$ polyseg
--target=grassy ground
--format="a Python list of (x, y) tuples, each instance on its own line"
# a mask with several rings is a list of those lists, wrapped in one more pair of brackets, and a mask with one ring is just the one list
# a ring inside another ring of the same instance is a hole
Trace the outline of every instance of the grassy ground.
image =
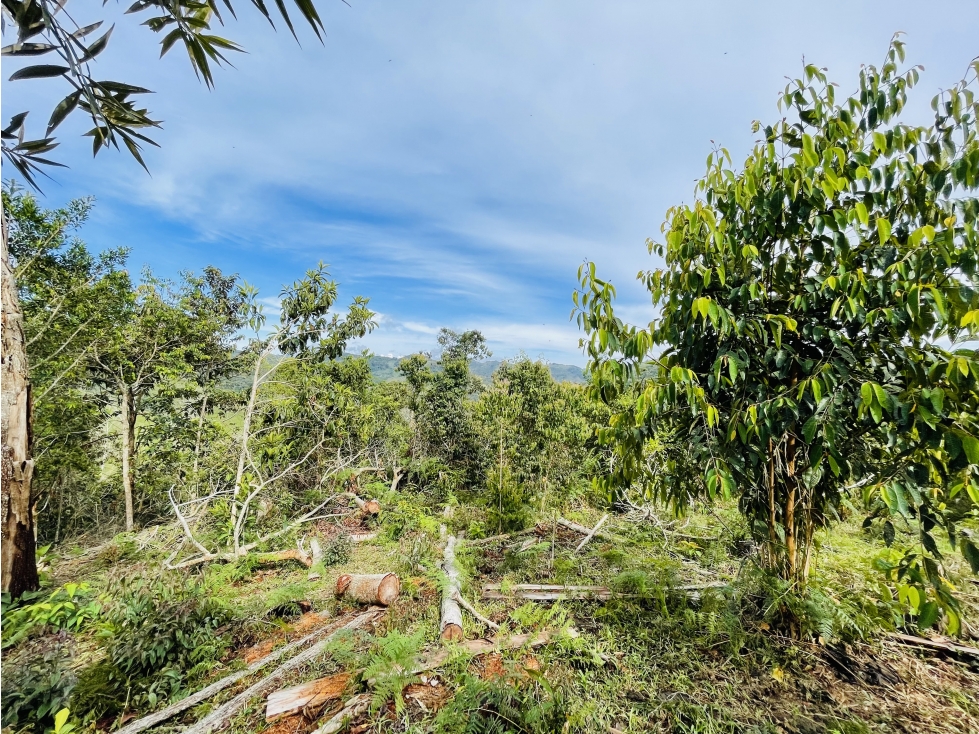
[[(731, 508), (691, 516), (682, 524), (615, 515), (603, 528), (608, 534), (576, 552), (581, 536), (542, 518), (529, 532), (479, 546), (460, 545), (464, 596), (507, 632), (562, 631), (551, 644), (474, 658), (458, 655), (420, 677), (405, 670), (418, 655), (443, 647), (438, 638), (441, 573), (440, 525), (457, 534), (480, 526), (481, 510), (463, 503), (447, 519), (440, 505), (408, 493), (385, 496), (377, 540), (353, 545), (349, 557), (323, 569), (315, 580), (298, 563), (262, 568), (213, 564), (190, 572), (210, 599), (218, 600), (234, 612), (220, 657), (187, 679), (177, 697), (200, 688), (322, 623), (310, 614), (295, 616), (304, 608), (341, 620), (356, 610), (333, 596), (335, 581), (343, 573), (396, 572), (402, 580), (402, 596), (372, 630), (339, 640), (326, 654), (282, 680), (283, 687), (342, 672), (352, 673), (345, 694), (371, 689), (363, 678), (373, 678), (373, 709), (353, 722), (351, 731), (786, 732), (979, 732), (979, 660), (946, 658), (899, 644), (884, 634), (895, 610), (878, 600), (880, 579), (870, 562), (884, 547), (849, 520), (821, 539), (811, 597), (793, 603), (760, 574), (736, 514)], [(51, 561), (52, 586), (87, 580), (95, 593), (110, 593), (118, 575), (154, 577), (177, 537), (172, 527), (118, 539), (93, 552), (73, 552)], [(500, 583), (504, 591), (518, 583), (600, 584), (621, 592), (621, 597), (604, 602), (583, 600), (548, 603), (480, 599), (485, 583)], [(314, 730), (341, 702), (268, 724), (264, 718), (264, 699), (255, 699), (230, 722), (232, 733), (305, 734)], [(81, 669), (98, 661), (107, 644), (94, 622), (75, 633), (74, 667)], [(257, 674), (154, 730), (175, 733), (261, 677)], [(784, 634), (785, 609), (795, 603), (806, 620), (800, 640)], [(967, 619), (976, 620), (977, 585), (963, 577), (960, 587)], [(584, 506), (563, 509), (566, 517), (592, 527), (601, 513)], [(328, 544), (340, 529), (324, 522), (310, 530)], [(490, 632), (467, 614), (465, 634), (471, 640)], [(693, 594), (680, 587), (716, 585)], [(106, 729), (119, 722), (109, 719), (91, 725)]]

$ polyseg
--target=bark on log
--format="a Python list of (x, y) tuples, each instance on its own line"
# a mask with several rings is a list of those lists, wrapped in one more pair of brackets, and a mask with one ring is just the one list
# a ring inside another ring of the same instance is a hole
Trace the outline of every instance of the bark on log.
[(941, 641), (894, 632), (889, 634), (888, 637), (902, 644), (923, 647), (952, 654), (964, 655), (979, 658), (979, 649), (952, 642)]
[(339, 673), (275, 692), (269, 695), (266, 706), (266, 722), (271, 722), (283, 717), (305, 711), (315, 714), (328, 702), (341, 699), (349, 684), (351, 677), (349, 673)]
[(346, 701), (343, 709), (331, 718), (322, 726), (313, 733), (316, 734), (336, 734), (346, 728), (351, 720), (357, 716), (368, 710), (371, 700), (370, 694), (360, 694)]
[(447, 576), (447, 583), (442, 595), (440, 633), (442, 641), (461, 641), (464, 636), (462, 624), (462, 612), (456, 597), (461, 596), (459, 574), (455, 558), (455, 547), (457, 540), (455, 536), (449, 535), (447, 540), (444, 552), (444, 559), (443, 568)]
[(335, 592), (337, 596), (355, 602), (365, 604), (379, 604), (383, 606), (388, 606), (396, 600), (400, 592), (400, 581), (397, 575), (392, 573), (384, 574), (359, 575), (343, 574), (337, 579)]
[(226, 703), (222, 705), (197, 723), (183, 730), (182, 734), (208, 734), (215, 729), (224, 725), (255, 697), (266, 693), (280, 684), (287, 673), (308, 663), (324, 652), (332, 639), (342, 631), (355, 629), (362, 627), (375, 620), (382, 614), (384, 610), (369, 610), (356, 616), (345, 624), (334, 628), (326, 637), (280, 666), (267, 677), (259, 681)]
[(23, 325), (23, 314), (19, 302), (14, 272), (9, 256), (6, 212), (0, 211), (0, 229), (2, 233), (2, 250), (0, 256), (2, 270), (0, 332), (0, 417), (0, 521), (2, 525), (2, 541), (0, 545), (0, 586), (15, 599), (24, 592), (39, 589), (39, 581), (36, 564), (36, 550), (31, 483), (33, 473), (31, 391)]

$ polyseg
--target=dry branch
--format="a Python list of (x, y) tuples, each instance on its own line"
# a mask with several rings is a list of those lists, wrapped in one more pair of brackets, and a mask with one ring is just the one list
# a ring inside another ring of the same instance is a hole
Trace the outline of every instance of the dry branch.
[(337, 579), (335, 591), (336, 596), (355, 602), (365, 604), (379, 604), (383, 606), (388, 606), (396, 600), (400, 592), (400, 580), (396, 574), (392, 573), (360, 575), (343, 574)]
[[(246, 668), (223, 678), (195, 693), (167, 707), (142, 718), (131, 722), (117, 731), (116, 734), (137, 734), (197, 705), (264, 667), (295, 651), (326, 632), (322, 627), (313, 632), (278, 649), (251, 664)], [(323, 621), (327, 619), (327, 615), (322, 615)]]
[(598, 522), (587, 534), (586, 536), (576, 548), (574, 552), (580, 552), (584, 546), (588, 544), (596, 534), (604, 523), (608, 520), (609, 514), (606, 513)]
[[(483, 590), (482, 599), (505, 599), (513, 597), (533, 601), (557, 601), (567, 599), (585, 599), (606, 601), (612, 598), (635, 598), (637, 594), (627, 594), (614, 592), (608, 586), (580, 585), (574, 586), (550, 584), (516, 584), (509, 587), (510, 594), (502, 593), (500, 584), (486, 584)], [(723, 588), (729, 585), (722, 581), (673, 587), (669, 590), (683, 592), (693, 601), (699, 601), (701, 591), (712, 588)]]
[(342, 631), (360, 628), (379, 618), (383, 610), (371, 609), (355, 616), (345, 624), (334, 628), (326, 637), (278, 667), (272, 673), (216, 709), (200, 721), (184, 730), (181, 734), (208, 734), (215, 729), (224, 725), (255, 697), (264, 694), (280, 684), (285, 674), (308, 663), (324, 652), (331, 640)]
[(494, 631), (499, 630), (499, 625), (480, 614), (461, 594), (457, 593), (454, 598), (458, 603), (480, 622)]
[(455, 536), (449, 534), (445, 547), (443, 568), (447, 577), (447, 583), (443, 591), (441, 606), (440, 633), (442, 641), (459, 641), (463, 639), (462, 615), (459, 603), (456, 598), (461, 595), (460, 588), (459, 573), (455, 558), (455, 547), (457, 540)]
[[(564, 518), (558, 518), (557, 523), (562, 526), (584, 535), (588, 536), (592, 529), (571, 521)], [(595, 536), (608, 540), (615, 540), (612, 536), (602, 531), (594, 533)]]

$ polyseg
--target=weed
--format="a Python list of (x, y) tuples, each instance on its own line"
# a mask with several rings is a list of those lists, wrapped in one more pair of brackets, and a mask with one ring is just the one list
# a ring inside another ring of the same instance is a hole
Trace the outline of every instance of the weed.
[(67, 702), (76, 683), (76, 677), (70, 667), (74, 645), (70, 636), (63, 632), (58, 634), (27, 642), (14, 652), (4, 656), (3, 665), (2, 709), (2, 724), (6, 731), (8, 726), (14, 730), (31, 727), (36, 731), (44, 731), (53, 726), (55, 713), (62, 709)]
[(406, 686), (416, 683), (419, 679), (412, 671), (416, 657), (421, 648), (424, 633), (420, 631), (410, 635), (393, 630), (383, 637), (376, 639), (374, 648), (363, 675), (364, 679), (373, 681), (374, 691), (372, 702), (372, 710), (379, 710), (385, 703), (393, 698), (397, 713), (403, 713), (405, 706), (403, 691)]
[(93, 599), (88, 584), (69, 583), (45, 596), (43, 592), (23, 595), (16, 606), (11, 602), (8, 594), (3, 594), (3, 648), (14, 645), (30, 636), (51, 628), (76, 631), (97, 618), (101, 609), (100, 603)]

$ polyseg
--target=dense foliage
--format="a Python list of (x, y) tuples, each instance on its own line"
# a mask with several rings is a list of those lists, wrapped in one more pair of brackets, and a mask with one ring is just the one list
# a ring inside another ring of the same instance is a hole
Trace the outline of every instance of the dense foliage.
[(918, 539), (892, 567), (903, 594), (911, 588), (922, 627), (930, 626), (944, 609), (950, 630), (958, 628), (957, 608), (933, 531), (938, 528), (979, 572), (979, 548), (969, 528), (979, 511), (979, 356), (969, 342), (979, 328), (979, 139), (977, 135), (976, 62), (965, 81), (934, 98), (935, 123), (918, 127), (898, 121), (920, 70), (901, 71), (903, 44), (895, 39), (881, 68), (863, 68), (857, 93), (840, 101), (822, 70), (807, 65), (803, 78), (790, 83), (778, 103), (784, 118), (770, 126), (754, 125), (764, 135), (739, 171), (731, 168), (730, 156), (722, 149), (711, 154), (694, 203), (670, 209), (663, 227), (665, 242), (648, 246), (666, 265), (640, 275), (660, 313), (646, 329), (628, 326), (614, 315), (614, 289), (585, 266), (576, 300), (588, 340), (594, 393), (611, 404), (628, 393), (603, 436), (615, 445), (617, 464), (605, 487), (619, 493), (638, 481), (652, 495), (681, 509), (698, 499), (736, 496), (769, 565), (786, 579), (804, 582), (811, 568), (816, 531), (838, 517), (855, 488), (892, 541), (897, 520), (917, 520)]

